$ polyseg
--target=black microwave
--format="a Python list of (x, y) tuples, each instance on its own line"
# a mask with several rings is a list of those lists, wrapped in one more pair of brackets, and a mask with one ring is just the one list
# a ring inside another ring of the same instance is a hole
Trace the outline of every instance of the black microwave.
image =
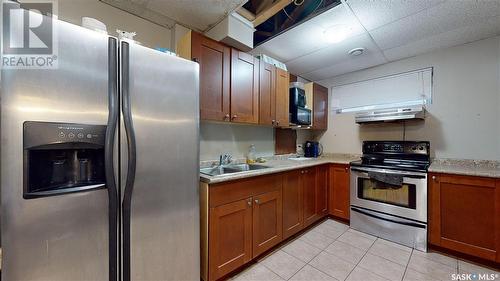
[(311, 125), (311, 110), (303, 107), (294, 106), (294, 107), (290, 109), (290, 119), (291, 123), (298, 125)]

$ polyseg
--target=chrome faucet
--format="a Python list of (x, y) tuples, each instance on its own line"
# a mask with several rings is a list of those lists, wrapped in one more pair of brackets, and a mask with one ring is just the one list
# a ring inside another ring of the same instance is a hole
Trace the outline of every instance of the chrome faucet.
[(232, 159), (232, 156), (228, 153), (224, 153), (226, 154), (221, 154), (219, 158), (219, 166), (227, 165), (231, 163)]

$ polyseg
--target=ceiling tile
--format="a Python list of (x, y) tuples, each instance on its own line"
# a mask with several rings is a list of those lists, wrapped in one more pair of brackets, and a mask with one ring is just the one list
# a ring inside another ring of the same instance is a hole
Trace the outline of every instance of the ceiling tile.
[(301, 76), (312, 81), (316, 81), (325, 79), (342, 74), (363, 69), (367, 68), (381, 64), (388, 62), (387, 61), (381, 52), (378, 52), (364, 55), (357, 57), (353, 57), (350, 59), (309, 73), (301, 75)]
[(488, 17), (496, 16), (500, 14), (500, 1), (449, 1), (443, 4), (438, 5), (370, 31), (369, 32), (372, 36), (379, 47), (384, 50), (408, 44), (411, 42), (420, 40), (440, 33), (486, 21)]
[(370, 1), (364, 0), (346, 0), (347, 4), (349, 5), (364, 27), (368, 30), (372, 30), (376, 28), (426, 9), (445, 2), (445, 0), (411, 0), (413, 1), (397, 0)]
[(197, 29), (203, 31), (210, 27), (212, 25), (217, 23), (225, 17), (227, 13), (234, 10), (248, 0), (181, 0), (149, 0), (147, 3), (147, 8), (162, 14), (176, 21)]
[(350, 27), (350, 37), (358, 35), (364, 32), (363, 28), (347, 7), (341, 4), (293, 28), (256, 47), (252, 53), (257, 54), (262, 53), (267, 54), (281, 61), (286, 62), (305, 55), (315, 51), (329, 46), (331, 44), (323, 40), (323, 32), (328, 27), (341, 24)]
[(421, 54), (444, 47), (449, 47), (467, 43), (495, 36), (500, 34), (500, 16), (488, 18), (486, 21), (478, 24), (464, 27), (445, 32), (429, 37), (401, 46), (385, 50), (384, 55), (391, 61), (397, 60)]
[(347, 53), (352, 49), (361, 47), (365, 49), (364, 55), (368, 55), (380, 51), (368, 34), (365, 33), (360, 35), (349, 38), (339, 43), (333, 44), (329, 46), (287, 62), (287, 67), (294, 73), (298, 75), (309, 72), (351, 59), (351, 56)]

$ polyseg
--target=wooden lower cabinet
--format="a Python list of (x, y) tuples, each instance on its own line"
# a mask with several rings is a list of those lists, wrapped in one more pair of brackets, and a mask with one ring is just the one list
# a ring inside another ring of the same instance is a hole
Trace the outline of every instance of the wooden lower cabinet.
[(203, 280), (210, 281), (221, 279), (233, 271), (274, 247), (284, 240), (304, 229), (304, 228), (327, 215), (327, 201), (328, 165), (313, 167), (282, 173), (249, 178), (211, 185), (200, 183), (201, 223), (202, 264), (201, 271)]
[(277, 244), (282, 241), (282, 196), (281, 191), (275, 191), (269, 192), (253, 197), (253, 239), (253, 257), (256, 257)]
[(243, 265), (252, 259), (252, 198), (248, 198), (234, 202), (211, 208), (210, 213), (209, 242), (210, 252), (215, 254), (211, 254), (209, 260), (209, 280), (216, 280)]
[(345, 165), (333, 164), (330, 168), (329, 196), (329, 211), (330, 215), (340, 218), (344, 219), (349, 220), (350, 198), (350, 175), (349, 166)]
[(285, 173), (283, 176), (283, 238), (285, 239), (295, 234), (304, 228), (303, 211), (303, 198), (301, 184), (300, 185), (301, 171), (299, 170), (296, 170)]
[(442, 174), (429, 174), (429, 243), (448, 249), (493, 261), (500, 262), (500, 180), (489, 178)]
[(328, 181), (329, 171), (329, 165), (323, 165), (317, 167), (316, 174), (316, 213), (322, 217), (328, 215), (328, 187), (329, 179)]
[(318, 217), (316, 206), (316, 168), (309, 168), (301, 171), (301, 177), (300, 182), (302, 190), (303, 196), (303, 206), (304, 226), (306, 227), (310, 225), (315, 222)]

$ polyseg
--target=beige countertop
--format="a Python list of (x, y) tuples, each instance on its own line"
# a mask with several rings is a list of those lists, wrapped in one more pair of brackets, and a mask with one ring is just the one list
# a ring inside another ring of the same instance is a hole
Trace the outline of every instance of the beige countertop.
[(266, 169), (233, 173), (217, 176), (209, 176), (204, 174), (200, 174), (200, 181), (211, 184), (257, 176), (276, 173), (319, 165), (331, 163), (338, 164), (349, 164), (351, 161), (360, 160), (360, 155), (336, 154), (330, 154), (332, 155), (327, 155), (317, 158), (312, 158), (305, 160), (291, 160), (287, 158), (291, 156), (281, 157), (274, 157), (261, 164), (263, 165), (271, 167)]
[[(313, 158), (305, 160), (292, 160), (288, 159), (292, 155), (271, 157), (262, 165), (271, 167), (267, 169), (256, 170), (227, 174), (219, 176), (211, 176), (200, 174), (200, 181), (211, 184), (257, 176), (276, 173), (319, 165), (332, 163), (337, 164), (348, 164), (352, 161), (359, 160), (361, 155), (341, 154), (330, 154), (317, 158)], [(487, 177), (496, 178), (500, 178), (500, 161), (477, 160), (457, 159), (433, 159), (428, 171), (430, 172), (463, 175)], [(202, 166), (208, 166), (214, 161), (204, 161)], [(237, 163), (243, 161), (240, 159)]]
[(478, 176), (485, 177), (500, 178), (500, 161), (475, 160), (453, 159), (434, 159), (428, 170), (429, 172), (440, 173), (454, 174), (461, 175)]

